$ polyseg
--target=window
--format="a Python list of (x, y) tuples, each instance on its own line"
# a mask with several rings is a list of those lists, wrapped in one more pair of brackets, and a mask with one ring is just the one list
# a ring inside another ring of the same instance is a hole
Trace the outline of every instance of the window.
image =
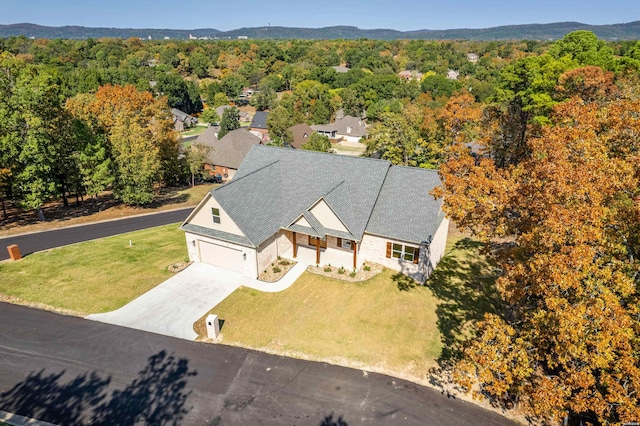
[(338, 247), (350, 250), (353, 250), (353, 241), (345, 239), (339, 238), (336, 239), (338, 240), (337, 243)]
[[(316, 247), (316, 243), (318, 239), (314, 237), (310, 236), (309, 237), (309, 245)], [(322, 238), (324, 239), (320, 239), (320, 247), (326, 249), (327, 247), (327, 243), (326, 238)]]
[(213, 222), (218, 224), (221, 222), (220, 217), (220, 213), (219, 208), (212, 208), (211, 210), (212, 214)]
[(414, 263), (418, 263), (419, 257), (419, 247), (407, 246), (402, 244), (387, 242), (387, 258), (393, 258)]

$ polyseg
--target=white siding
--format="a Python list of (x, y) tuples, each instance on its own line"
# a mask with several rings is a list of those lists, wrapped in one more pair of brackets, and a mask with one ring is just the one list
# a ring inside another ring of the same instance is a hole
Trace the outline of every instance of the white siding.
[[(200, 205), (195, 213), (187, 223), (230, 233), (236, 235), (244, 236), (244, 234), (227, 213), (223, 210), (215, 199), (209, 194), (205, 202)], [(218, 224), (213, 222), (212, 213), (212, 208), (218, 208), (220, 213), (220, 223)]]
[(308, 221), (302, 216), (299, 219), (294, 222), (294, 224), (307, 227), (312, 228)]
[(322, 199), (314, 205), (310, 210), (310, 211), (318, 220), (325, 228), (348, 232), (347, 228), (343, 224), (323, 199)]
[(430, 267), (429, 274), (434, 270), (438, 263), (444, 255), (446, 250), (446, 245), (448, 236), (449, 220), (448, 218), (444, 218), (441, 223), (434, 236), (428, 249), (429, 255), (428, 254)]

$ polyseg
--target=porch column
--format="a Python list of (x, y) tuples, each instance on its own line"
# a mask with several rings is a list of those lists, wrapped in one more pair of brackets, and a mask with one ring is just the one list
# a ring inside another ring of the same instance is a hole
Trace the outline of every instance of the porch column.
[(294, 259), (297, 258), (297, 251), (296, 232), (293, 232), (293, 257)]
[(319, 265), (320, 263), (320, 238), (316, 238), (316, 264)]
[(353, 244), (353, 268), (354, 270), (357, 269), (357, 245), (358, 243), (354, 241)]

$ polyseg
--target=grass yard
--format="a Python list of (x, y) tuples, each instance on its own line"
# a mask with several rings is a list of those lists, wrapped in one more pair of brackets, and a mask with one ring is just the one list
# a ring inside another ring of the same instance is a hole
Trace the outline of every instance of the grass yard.
[[(166, 269), (171, 264), (188, 259), (183, 231), (178, 230), (179, 224), (168, 225), (63, 247), (29, 255), (17, 262), (0, 262), (0, 300), (4, 299), (82, 315), (111, 311), (120, 307), (169, 278), (173, 274)], [(130, 239), (133, 245), (129, 246)]]
[(180, 136), (183, 137), (197, 136), (203, 133), (204, 133), (208, 126), (209, 125), (203, 124), (199, 124), (188, 130), (184, 131), (180, 133)]
[[(427, 286), (421, 286), (394, 271), (388, 270), (366, 282), (350, 283), (305, 272), (293, 286), (281, 293), (263, 293), (249, 288), (240, 288), (211, 311), (225, 321), (221, 330), (224, 343), (248, 347), (275, 353), (385, 372), (398, 376), (423, 380), (431, 367), (437, 366), (439, 362), (450, 358), (459, 339), (466, 335), (468, 321), (481, 317), (485, 309), (492, 309), (493, 283), (490, 266), (479, 252), (479, 244), (455, 234), (450, 240), (448, 254), (438, 266), (438, 274), (434, 274)], [(203, 319), (196, 323), (195, 328), (202, 336), (205, 332)]]

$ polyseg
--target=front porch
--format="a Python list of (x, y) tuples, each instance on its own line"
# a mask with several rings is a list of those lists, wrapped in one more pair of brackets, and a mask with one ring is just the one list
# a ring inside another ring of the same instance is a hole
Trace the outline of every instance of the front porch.
[(352, 245), (354, 249), (348, 249), (341, 247), (342, 243), (341, 239), (332, 236), (328, 236), (323, 240), (314, 238), (302, 233), (282, 230), (282, 235), (285, 236), (290, 243), (285, 251), (281, 255), (307, 265), (329, 265), (343, 268), (350, 271), (358, 268), (358, 244), (354, 242)]

